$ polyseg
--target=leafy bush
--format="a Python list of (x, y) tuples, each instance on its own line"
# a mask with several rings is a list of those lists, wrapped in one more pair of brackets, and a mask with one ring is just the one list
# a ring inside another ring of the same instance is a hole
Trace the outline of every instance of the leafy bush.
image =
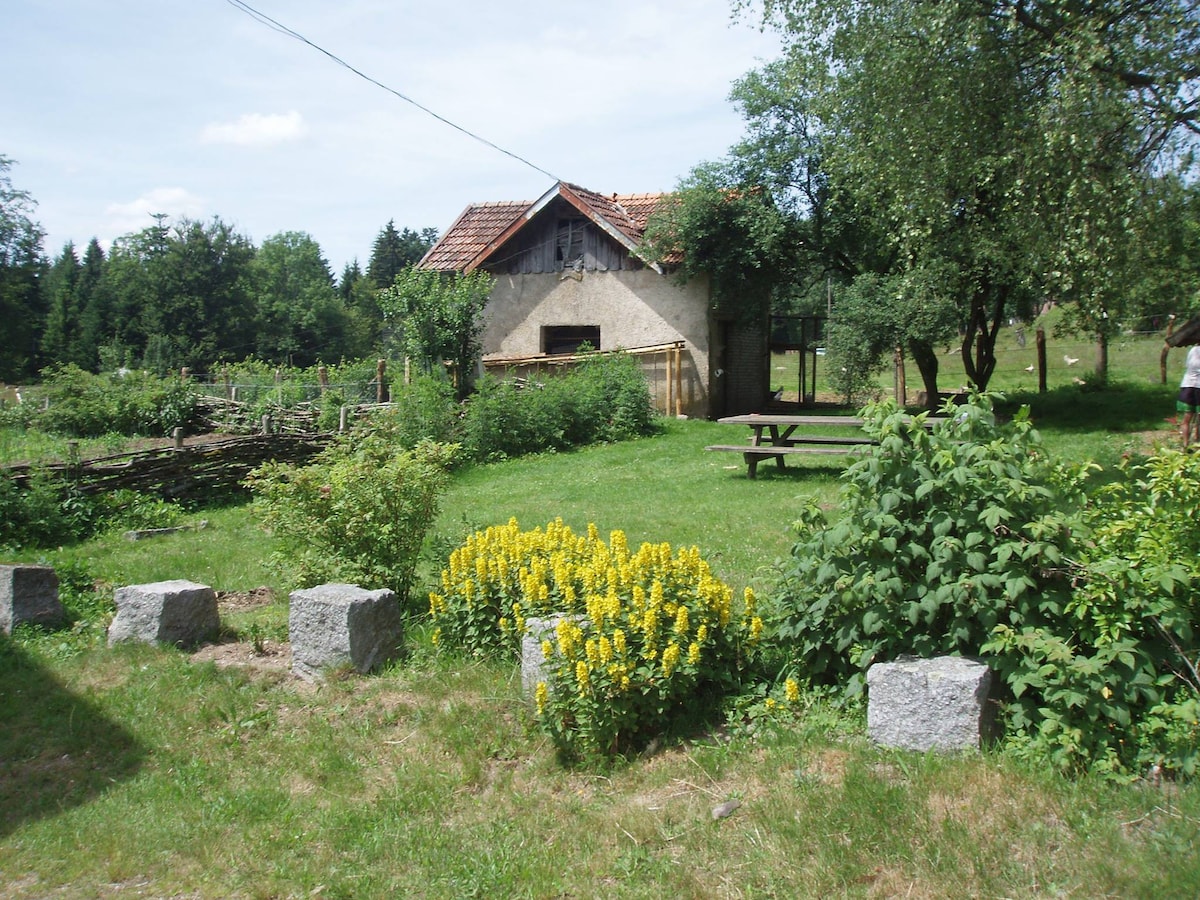
[(78, 541), (94, 532), (99, 518), (95, 504), (69, 484), (45, 472), (34, 472), (26, 485), (22, 486), (8, 476), (0, 476), (0, 547), (12, 549), (50, 547)]
[(1082, 559), (1087, 572), (1066, 609), (1063, 625), (1057, 630), (1001, 627), (984, 650), (997, 655), (996, 665), (1017, 695), (1010, 712), (1024, 749), (1045, 754), (1062, 768), (1076, 768), (1085, 760), (1091, 768), (1106, 772), (1144, 772), (1152, 766), (1193, 776), (1200, 761), (1200, 644), (1196, 635), (1200, 620), (1200, 526), (1200, 459), (1169, 450), (1142, 463), (1126, 462), (1121, 471), (1125, 477), (1106, 486), (1089, 515), (1094, 531)]
[(479, 461), (491, 461), (534, 453), (566, 449), (570, 444), (568, 440), (569, 412), (564, 406), (562, 392), (554, 389), (546, 390), (544, 386), (485, 377), (478, 383), (476, 392), (469, 398), (464, 424), (464, 445), (469, 458)]
[(537, 716), (565, 757), (605, 756), (632, 750), (656, 733), (691, 722), (714, 710), (718, 696), (737, 686), (745, 655), (762, 632), (752, 593), (747, 591), (740, 609), (734, 609), (731, 588), (715, 578), (695, 547), (672, 552), (670, 545), (646, 543), (631, 553), (623, 533), (615, 530), (606, 544), (591, 525), (586, 536), (576, 535), (559, 520), (529, 532), (521, 532), (516, 520), (473, 534), (451, 557), (442, 575), (442, 591), (429, 596), (437, 643), (477, 655), (514, 654), (525, 633), (529, 617), (562, 614), (553, 640), (543, 641), (547, 680), (536, 686)]
[(637, 359), (626, 354), (589, 355), (565, 380), (568, 393), (576, 398), (575, 411), (580, 437), (573, 442), (580, 444), (617, 441), (650, 434), (654, 431), (656, 414), (644, 374)]
[(399, 447), (414, 448), (422, 439), (442, 443), (457, 443), (461, 438), (461, 406), (455, 399), (453, 385), (446, 380), (428, 376), (418, 376), (408, 385), (397, 386), (393, 391), (391, 407), (372, 415), (372, 427), (381, 432), (386, 432)]
[(258, 467), (247, 480), (255, 496), (254, 508), (266, 529), (274, 534), (277, 550), (271, 555), (275, 567), (292, 585), (307, 585), (339, 581), (356, 583), (366, 588), (389, 587), (406, 601), (424, 536), (436, 515), (438, 501), (448, 479), (447, 471), (457, 447), (424, 441), (411, 450), (398, 452), (386, 437), (367, 428), (351, 432), (320, 453), (310, 465), (300, 467), (274, 462)]
[(78, 437), (94, 437), (110, 433), (167, 436), (176, 427), (188, 428), (196, 417), (196, 398), (191, 386), (176, 379), (162, 379), (134, 372), (123, 376), (93, 375), (73, 365), (44, 370), (40, 394), (48, 400), (48, 408), (36, 418), (36, 425), (44, 431)]
[(1047, 457), (1024, 412), (1006, 427), (996, 423), (988, 397), (976, 397), (964, 408), (947, 407), (948, 419), (928, 434), (887, 407), (869, 407), (867, 430), (881, 441), (878, 452), (847, 469), (837, 522), (829, 523), (818, 510), (806, 509), (778, 602), (777, 637), (794, 651), (809, 678), (841, 683), (849, 696), (860, 694), (868, 665), (903, 655), (983, 655), (999, 677), (1009, 742), (1065, 770), (1123, 774), (1151, 763), (1187, 773), (1196, 770), (1198, 729), (1194, 591), (1200, 535), (1194, 524), (1200, 509), (1200, 466), (1177, 453), (1148, 463), (1141, 476), (1111, 485), (1090, 508), (1083, 503), (1083, 470), (1068, 469)]
[(538, 452), (557, 451), (598, 442), (622, 440), (653, 433), (656, 415), (649, 389), (637, 360), (624, 354), (596, 355), (587, 358), (578, 368), (560, 375), (547, 377), (543, 383), (484, 378), (467, 402), (463, 439), (469, 458), (483, 461), (513, 457)]
[(961, 408), (948, 407), (949, 419), (926, 431), (923, 416), (910, 423), (889, 404), (866, 408), (867, 432), (881, 442), (877, 452), (853, 464), (845, 473), (837, 521), (830, 523), (816, 508), (805, 509), (780, 598), (783, 608), (778, 637), (794, 646), (813, 679), (845, 681), (851, 696), (862, 690), (868, 665), (902, 655), (977, 654), (997, 624), (1036, 624), (1061, 617), (1071, 598), (1072, 511), (1082, 502), (1077, 480), (1040, 450), (1040, 441), (1027, 418), (1019, 414), (1008, 428), (998, 425), (984, 397)]

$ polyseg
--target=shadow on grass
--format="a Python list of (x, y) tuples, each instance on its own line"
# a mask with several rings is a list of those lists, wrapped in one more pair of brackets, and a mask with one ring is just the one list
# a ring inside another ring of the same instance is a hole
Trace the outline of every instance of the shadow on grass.
[(998, 414), (1010, 415), (1022, 406), (1029, 406), (1034, 425), (1040, 430), (1050, 429), (1068, 432), (1101, 431), (1115, 433), (1125, 433), (1164, 429), (1167, 419), (1174, 416), (1177, 387), (1171, 385), (1139, 384), (1124, 382), (1112, 382), (1103, 389), (1077, 385), (1063, 386), (1042, 394), (1025, 392), (1008, 394), (1004, 402), (995, 404)]
[(0, 838), (8, 835), (24, 824), (91, 801), (117, 782), (132, 777), (141, 767), (147, 752), (131, 734), (105, 715), (95, 704), (68, 689), (58, 678), (9, 638), (0, 633)]

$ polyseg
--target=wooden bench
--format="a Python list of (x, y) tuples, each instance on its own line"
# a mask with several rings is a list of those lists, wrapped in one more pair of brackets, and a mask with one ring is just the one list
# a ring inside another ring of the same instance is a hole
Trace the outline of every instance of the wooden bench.
[(782, 446), (764, 445), (760, 446), (742, 445), (710, 445), (704, 449), (712, 451), (741, 453), (747, 465), (749, 478), (755, 478), (758, 463), (764, 459), (775, 458), (780, 468), (784, 467), (783, 460), (785, 456), (795, 454), (817, 454), (842, 456), (862, 452), (864, 447), (876, 446), (876, 442), (869, 439), (843, 439), (830, 436), (823, 440), (804, 439), (805, 443)]

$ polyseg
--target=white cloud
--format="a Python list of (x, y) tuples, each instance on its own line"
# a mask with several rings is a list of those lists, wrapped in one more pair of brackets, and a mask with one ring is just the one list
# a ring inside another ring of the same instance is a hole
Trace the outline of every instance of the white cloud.
[(131, 202), (110, 204), (105, 211), (109, 221), (109, 228), (113, 234), (123, 234), (139, 231), (151, 225), (151, 215), (166, 214), (172, 221), (181, 217), (200, 218), (205, 212), (206, 201), (183, 188), (174, 187), (154, 188)]
[(202, 130), (201, 139), (207, 143), (225, 143), (247, 146), (253, 145), (264, 146), (299, 139), (307, 133), (307, 126), (299, 112), (293, 110), (285, 114), (268, 114), (250, 113), (242, 115), (235, 122), (210, 123)]

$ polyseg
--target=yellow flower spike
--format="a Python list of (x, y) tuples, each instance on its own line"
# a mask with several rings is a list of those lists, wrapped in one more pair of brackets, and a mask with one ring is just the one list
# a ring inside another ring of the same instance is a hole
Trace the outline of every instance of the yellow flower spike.
[(549, 660), (553, 654), (554, 645), (552, 641), (544, 639), (541, 644), (543, 659)]
[(688, 608), (684, 605), (680, 604), (676, 613), (674, 629), (676, 634), (682, 636), (688, 632), (689, 622)]
[(436, 628), (431, 636), (431, 643), (435, 645), (439, 643), (441, 635), (441, 628)]
[(581, 660), (576, 663), (575, 670), (575, 677), (580, 689), (581, 696), (585, 693), (590, 684), (590, 672), (586, 662)]
[(763, 628), (763, 620), (759, 617), (756, 616), (751, 619), (750, 626), (750, 640), (753, 642), (757, 642), (761, 636)]
[(672, 641), (663, 652), (661, 663), (662, 672), (664, 678), (670, 678), (678, 665), (681, 653), (680, 647)]
[(701, 650), (700, 645), (696, 642), (692, 642), (689, 646), (687, 659), (689, 664), (694, 666), (699, 664), (701, 657)]
[(600, 655), (598, 643), (595, 639), (588, 639), (585, 644), (585, 653), (588, 663), (593, 667), (597, 666), (600, 661)]
[(748, 618), (753, 616), (756, 608), (756, 600), (755, 595), (751, 587), (747, 586), (744, 590), (743, 594), (744, 602), (745, 614)]
[(785, 694), (786, 698), (789, 703), (794, 703), (798, 702), (800, 695), (799, 685), (794, 678), (788, 678), (785, 683)]
[(510, 625), (509, 620), (505, 617), (500, 617), (499, 622), (499, 627), (502, 633), (507, 633), (508, 629)]
[(705, 624), (701, 624), (697, 630), (696, 637), (696, 643), (702, 645), (708, 640), (708, 626)]
[(632, 600), (633, 612), (640, 613), (646, 608), (646, 594), (644, 588), (639, 585), (634, 585), (632, 592)]
[(549, 694), (547, 684), (543, 681), (539, 681), (536, 686), (535, 691), (535, 698), (537, 714), (539, 717), (544, 716), (548, 700)]
[(599, 639), (598, 644), (598, 649), (600, 661), (605, 664), (611, 661), (613, 654), (613, 645), (607, 637), (602, 635)]
[(625, 656), (627, 652), (626, 640), (626, 636), (623, 630), (618, 629), (613, 632), (612, 644), (617, 654), (621, 656)]

